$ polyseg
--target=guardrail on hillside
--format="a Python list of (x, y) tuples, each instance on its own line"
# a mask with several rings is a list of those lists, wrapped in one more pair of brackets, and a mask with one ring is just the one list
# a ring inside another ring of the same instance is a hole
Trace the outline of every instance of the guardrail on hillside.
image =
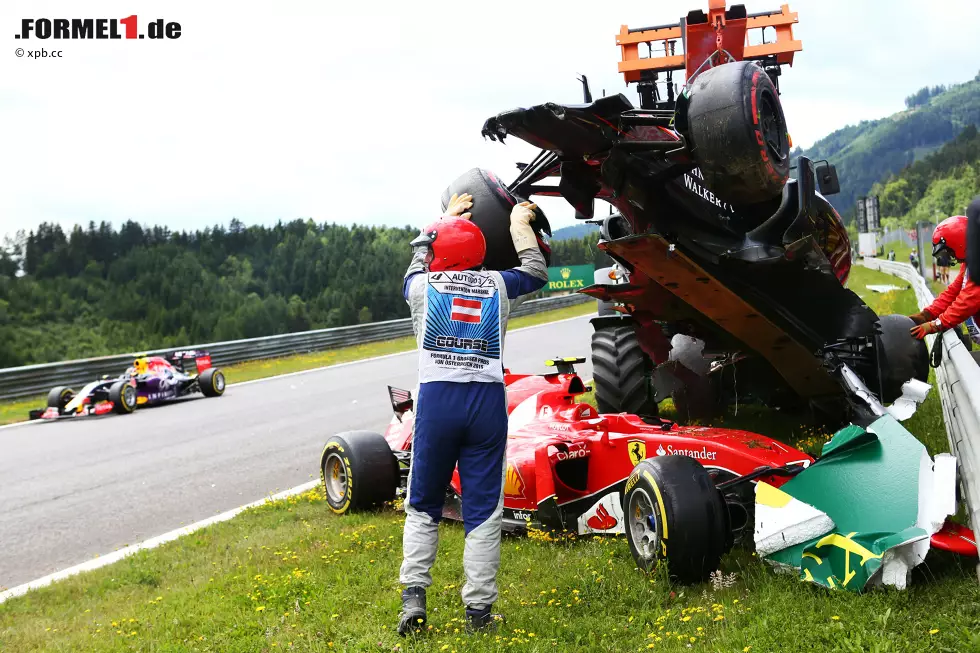
[[(968, 505), (970, 521), (975, 532), (980, 530), (980, 368), (954, 331), (948, 331), (942, 334), (943, 361), (935, 371), (951, 453), (956, 456), (960, 470), (960, 483)], [(896, 276), (911, 283), (920, 309), (933, 302), (934, 297), (925, 281), (910, 264), (865, 258), (862, 262), (864, 266)], [(935, 346), (937, 335), (931, 335), (926, 337), (930, 348)]]
[[(232, 341), (184, 346), (140, 352), (150, 355), (164, 355), (177, 350), (200, 349), (209, 350), (214, 366), (225, 366), (240, 362), (312, 352), (412, 335), (413, 331), (410, 317), (380, 322), (308, 331)], [(41, 395), (56, 385), (77, 387), (107, 374), (116, 376), (131, 364), (136, 352), (109, 356), (12, 368), (0, 369), (0, 400)], [(511, 316), (517, 317), (570, 306), (596, 300), (583, 294), (571, 294), (527, 301), (517, 307)]]

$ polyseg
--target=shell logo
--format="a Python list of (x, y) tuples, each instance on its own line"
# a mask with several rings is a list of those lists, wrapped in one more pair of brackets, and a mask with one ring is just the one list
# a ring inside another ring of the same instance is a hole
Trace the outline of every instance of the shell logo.
[(525, 484), (517, 468), (510, 464), (508, 464), (506, 472), (504, 491), (505, 496), (516, 498), (525, 498)]
[(571, 272), (570, 268), (566, 267), (565, 267), (560, 270), (560, 274), (563, 279), (569, 279)]

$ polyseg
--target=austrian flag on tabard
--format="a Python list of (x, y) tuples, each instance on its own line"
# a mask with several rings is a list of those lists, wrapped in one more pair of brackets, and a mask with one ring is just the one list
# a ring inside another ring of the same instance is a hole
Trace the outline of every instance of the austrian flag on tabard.
[(450, 320), (471, 323), (479, 323), (481, 319), (482, 302), (479, 300), (454, 297), (452, 301)]

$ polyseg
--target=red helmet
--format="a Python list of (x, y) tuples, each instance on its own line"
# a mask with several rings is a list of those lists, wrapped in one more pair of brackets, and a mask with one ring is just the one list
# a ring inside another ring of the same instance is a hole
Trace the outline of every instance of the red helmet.
[(932, 239), (933, 245), (933, 256), (937, 255), (944, 249), (948, 249), (958, 261), (965, 261), (967, 257), (966, 251), (967, 217), (962, 215), (950, 217), (940, 222), (934, 231)]
[(478, 267), (483, 263), (486, 252), (486, 240), (479, 227), (467, 219), (453, 216), (443, 216), (426, 226), (421, 234), (411, 242), (413, 247), (428, 245), (431, 256), (427, 259), (429, 271), (435, 272), (440, 271), (465, 270)]

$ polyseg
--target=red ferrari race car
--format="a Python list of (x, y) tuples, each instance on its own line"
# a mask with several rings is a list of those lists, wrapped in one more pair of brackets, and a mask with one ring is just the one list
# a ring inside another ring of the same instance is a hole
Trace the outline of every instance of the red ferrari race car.
[[(627, 414), (598, 414), (593, 407), (576, 399), (588, 390), (572, 367), (584, 358), (547, 361), (557, 372), (541, 375), (506, 374), (509, 420), (503, 527), (513, 532), (531, 528), (587, 534), (625, 533), (638, 566), (650, 570), (659, 559), (669, 559), (671, 576), (686, 583), (706, 579), (733, 544), (753, 534), (754, 481), (761, 480), (777, 487), (812, 463), (813, 457), (759, 434), (730, 429), (680, 425), (662, 418), (642, 418)], [(337, 513), (373, 508), (404, 494), (410, 465), (413, 428), (413, 399), (408, 391), (388, 387), (395, 415), (384, 435), (365, 431), (346, 432), (330, 437), (323, 450), (319, 466), (329, 508)], [(459, 473), (454, 473), (443, 516), (462, 521)]]

